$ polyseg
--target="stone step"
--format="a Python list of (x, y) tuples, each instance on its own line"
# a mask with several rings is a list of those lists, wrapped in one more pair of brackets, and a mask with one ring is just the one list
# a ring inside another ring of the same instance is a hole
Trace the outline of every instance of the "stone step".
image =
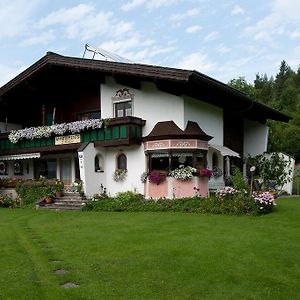
[(67, 204), (68, 203), (72, 204), (73, 203), (80, 203), (88, 201), (84, 199), (59, 199), (55, 198), (53, 202), (56, 203), (63, 203)]
[(37, 209), (41, 209), (60, 210), (81, 210), (82, 204), (82, 203), (86, 203), (88, 201), (85, 197), (83, 198), (79, 197), (74, 198), (70, 197), (63, 197), (55, 198), (53, 203), (49, 204), (46, 203), (45, 200), (39, 202), (36, 206)]
[(81, 206), (58, 206), (50, 204), (48, 204), (44, 206), (39, 206), (38, 209), (44, 209), (60, 211), (61, 210), (81, 210)]
[(53, 204), (56, 205), (62, 205), (66, 206), (71, 205), (69, 206), (76, 205), (80, 205), (86, 201), (54, 201)]

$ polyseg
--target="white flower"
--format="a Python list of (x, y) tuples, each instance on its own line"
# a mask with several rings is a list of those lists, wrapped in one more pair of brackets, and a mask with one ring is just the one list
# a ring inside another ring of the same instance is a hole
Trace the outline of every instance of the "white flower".
[(185, 181), (190, 180), (193, 178), (193, 173), (197, 172), (196, 171), (196, 169), (190, 166), (184, 167), (184, 165), (180, 165), (177, 169), (173, 170), (170, 175), (176, 179)]
[(16, 143), (22, 139), (33, 139), (45, 137), (46, 138), (50, 137), (53, 134), (58, 135), (62, 135), (69, 132), (73, 134), (75, 133), (79, 133), (84, 130), (91, 129), (101, 128), (103, 124), (103, 120), (99, 119), (89, 119), (89, 120), (70, 122), (72, 123), (66, 123), (56, 124), (49, 126), (45, 126), (33, 127), (17, 130), (13, 130), (9, 133), (8, 137), (11, 143)]

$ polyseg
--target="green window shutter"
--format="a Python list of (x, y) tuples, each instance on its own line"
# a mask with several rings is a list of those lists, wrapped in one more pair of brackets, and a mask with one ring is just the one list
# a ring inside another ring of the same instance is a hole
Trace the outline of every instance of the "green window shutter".
[(112, 128), (113, 134), (113, 139), (119, 139), (119, 126), (116, 126)]
[(45, 138), (41, 138), (41, 146), (46, 146), (47, 142)]
[(84, 132), (83, 135), (83, 142), (89, 142), (90, 140), (90, 136), (89, 132)]
[(104, 139), (104, 131), (105, 130), (102, 129), (98, 130), (98, 139), (99, 141), (103, 141)]
[(126, 139), (127, 137), (127, 126), (126, 125), (122, 125), (121, 127), (120, 125), (120, 135), (121, 139)]
[(106, 128), (105, 131), (105, 140), (111, 140), (112, 136), (112, 132), (111, 128)]
[(91, 141), (96, 141), (97, 139), (97, 132), (98, 131), (94, 130), (92, 131), (91, 132)]
[(41, 145), (41, 139), (35, 139), (35, 145), (36, 147), (40, 147)]

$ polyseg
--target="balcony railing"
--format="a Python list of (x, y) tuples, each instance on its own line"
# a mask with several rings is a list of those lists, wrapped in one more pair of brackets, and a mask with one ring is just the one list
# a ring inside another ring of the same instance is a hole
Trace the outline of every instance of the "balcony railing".
[[(87, 130), (80, 132), (80, 143), (90, 142), (94, 142), (96, 146), (110, 147), (113, 146), (123, 146), (136, 144), (140, 144), (142, 139), (142, 128), (146, 121), (136, 117), (125, 117), (123, 118), (118, 118), (110, 119), (104, 127), (97, 129)], [(46, 138), (24, 139), (20, 140), (16, 143), (12, 143), (8, 138), (8, 134), (0, 134), (0, 153), (20, 153), (33, 148), (37, 151), (48, 150), (58, 150), (61, 148), (66, 148), (65, 145), (55, 145), (55, 136), (53, 136)], [(67, 136), (68, 134), (63, 135)]]

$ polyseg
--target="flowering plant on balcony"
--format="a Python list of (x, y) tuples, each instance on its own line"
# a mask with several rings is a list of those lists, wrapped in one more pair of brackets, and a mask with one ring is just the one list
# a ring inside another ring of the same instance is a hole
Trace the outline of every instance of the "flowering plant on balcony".
[(199, 176), (202, 177), (206, 177), (210, 178), (213, 174), (212, 171), (206, 168), (203, 168), (199, 170)]
[(117, 182), (122, 181), (126, 178), (127, 172), (127, 170), (125, 169), (116, 169), (113, 174), (113, 180)]
[(168, 175), (164, 172), (158, 170), (154, 170), (150, 172), (148, 178), (150, 183), (156, 184), (158, 185), (164, 181), (165, 181), (165, 180), (167, 176)]
[(140, 177), (142, 183), (145, 183), (146, 182), (148, 177), (148, 173), (147, 172), (143, 172)]
[(78, 121), (67, 123), (56, 124), (48, 126), (33, 127), (17, 130), (12, 130), (8, 136), (9, 140), (13, 143), (17, 143), (19, 140), (26, 139), (46, 138), (50, 137), (53, 134), (58, 135), (62, 135), (66, 133), (70, 133), (72, 134), (79, 133), (82, 131), (89, 129), (95, 129), (103, 127), (104, 120), (100, 119), (90, 119), (88, 120)]
[(185, 181), (191, 180), (193, 178), (193, 174), (196, 173), (196, 169), (192, 167), (188, 166), (184, 167), (184, 165), (180, 165), (179, 167), (172, 171), (170, 175), (176, 179), (180, 180)]

